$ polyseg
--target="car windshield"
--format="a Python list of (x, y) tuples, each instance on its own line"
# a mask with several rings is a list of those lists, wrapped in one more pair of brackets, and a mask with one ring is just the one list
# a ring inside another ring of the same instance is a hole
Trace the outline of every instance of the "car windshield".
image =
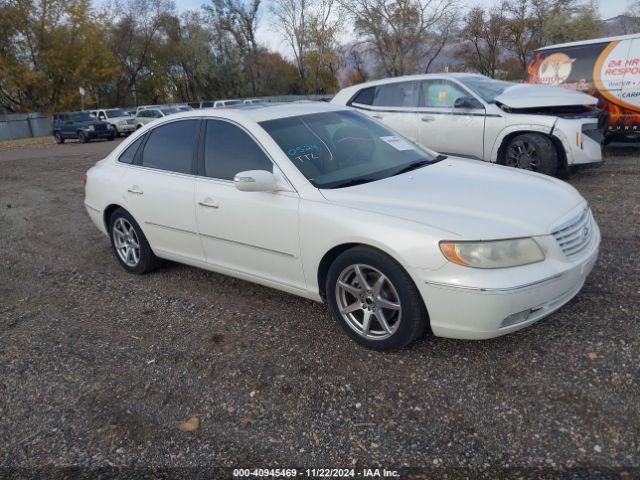
[(441, 160), (444, 157), (420, 147), (357, 112), (347, 111), (335, 111), (283, 118), (261, 122), (260, 126), (270, 135), (298, 169), (315, 187), (323, 189), (344, 187), (382, 179)]
[(161, 108), (160, 110), (164, 115), (168, 115), (176, 113), (178, 113), (180, 110), (176, 108), (172, 107), (167, 107), (169, 108)]
[(72, 114), (72, 120), (76, 122), (96, 121), (96, 117), (88, 112), (80, 112), (82, 113), (78, 113)]
[(224, 101), (223, 105), (228, 106), (230, 106), (239, 104), (243, 103), (239, 100), (226, 100), (228, 101)]
[(507, 88), (514, 85), (514, 83), (504, 81), (494, 80), (484, 76), (477, 75), (477, 76), (460, 77), (459, 81), (474, 91), (487, 102), (490, 103), (494, 102), (496, 97), (503, 93)]
[(110, 109), (105, 111), (107, 118), (113, 118), (117, 117), (128, 116), (128, 114), (125, 110), (121, 109)]

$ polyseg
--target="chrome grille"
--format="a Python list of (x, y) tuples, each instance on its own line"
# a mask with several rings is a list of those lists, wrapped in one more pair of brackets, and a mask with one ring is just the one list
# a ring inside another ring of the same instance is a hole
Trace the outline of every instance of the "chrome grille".
[(135, 119), (128, 119), (127, 118), (126, 123), (131, 125), (135, 124)]
[(552, 233), (564, 253), (568, 256), (576, 255), (585, 249), (589, 244), (593, 236), (593, 224), (592, 215), (590, 209), (586, 208), (580, 215), (556, 229)]

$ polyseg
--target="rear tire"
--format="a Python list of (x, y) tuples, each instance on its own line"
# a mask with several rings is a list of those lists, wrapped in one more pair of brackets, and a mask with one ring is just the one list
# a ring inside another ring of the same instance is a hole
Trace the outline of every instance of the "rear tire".
[(78, 139), (80, 143), (87, 143), (89, 140), (88, 136), (82, 131), (81, 130), (78, 134)]
[(355, 341), (366, 348), (382, 351), (400, 348), (408, 345), (424, 335), (428, 324), (428, 315), (421, 296), (412, 279), (400, 264), (384, 253), (369, 247), (356, 247), (344, 252), (334, 260), (328, 271), (326, 282), (326, 295), (331, 313), (342, 329)]
[(540, 173), (553, 176), (557, 173), (559, 163), (557, 151), (551, 139), (543, 134), (535, 133), (524, 133), (516, 136), (510, 140), (506, 147), (505, 153), (504, 164), (508, 166), (534, 171)]
[(62, 136), (60, 132), (55, 132), (54, 135), (55, 140), (57, 144), (63, 144), (65, 140)]
[(125, 209), (118, 208), (111, 215), (109, 219), (109, 234), (113, 251), (116, 258), (122, 267), (130, 273), (137, 274), (143, 274), (151, 271), (158, 267), (161, 263), (160, 259), (154, 254), (144, 234), (136, 221)]

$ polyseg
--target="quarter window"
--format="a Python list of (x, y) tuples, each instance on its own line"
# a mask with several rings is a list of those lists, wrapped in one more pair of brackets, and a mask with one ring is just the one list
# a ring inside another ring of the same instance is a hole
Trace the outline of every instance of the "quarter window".
[(417, 107), (418, 103), (418, 82), (399, 82), (382, 85), (375, 88), (376, 90), (373, 105), (383, 107)]
[(124, 163), (128, 164), (132, 164), (135, 158), (136, 153), (142, 142), (145, 136), (146, 135), (142, 135), (136, 140), (122, 153), (118, 159), (118, 161)]
[(352, 103), (364, 105), (372, 105), (373, 103), (375, 92), (375, 87), (370, 87), (364, 89), (359, 92), (353, 100)]
[(207, 123), (204, 150), (204, 174), (208, 177), (227, 180), (231, 180), (239, 172), (250, 170), (262, 170), (273, 171), (272, 163), (255, 141), (243, 130), (229, 122), (210, 119)]
[(150, 133), (149, 138), (144, 147), (142, 158), (142, 166), (180, 173), (191, 173), (194, 150), (196, 145), (199, 120), (184, 120), (174, 122), (157, 127)]
[(459, 98), (469, 96), (469, 94), (452, 82), (444, 80), (429, 80), (421, 82), (422, 92), (422, 106), (427, 107), (434, 107), (453, 108), (456, 100)]

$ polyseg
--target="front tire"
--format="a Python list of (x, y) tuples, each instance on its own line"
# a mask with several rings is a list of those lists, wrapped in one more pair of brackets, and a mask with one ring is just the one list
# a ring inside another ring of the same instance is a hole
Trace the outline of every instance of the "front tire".
[(345, 332), (355, 341), (366, 348), (383, 351), (401, 348), (415, 341), (424, 334), (427, 328), (427, 313), (422, 299), (411, 278), (401, 265), (384, 253), (368, 247), (356, 247), (342, 253), (330, 266), (326, 281), (326, 295), (330, 310), (334, 318)]
[(82, 131), (81, 130), (78, 134), (78, 139), (80, 143), (87, 143), (89, 140), (88, 136)]
[(557, 151), (551, 139), (544, 135), (536, 133), (528, 133), (518, 135), (511, 139), (506, 148), (504, 161), (505, 165), (553, 176), (557, 173), (559, 164)]
[(144, 234), (135, 220), (126, 210), (119, 208), (114, 211), (109, 219), (109, 234), (113, 251), (116, 258), (123, 268), (130, 273), (139, 274), (143, 274), (153, 270), (159, 266), (160, 261), (153, 252)]

